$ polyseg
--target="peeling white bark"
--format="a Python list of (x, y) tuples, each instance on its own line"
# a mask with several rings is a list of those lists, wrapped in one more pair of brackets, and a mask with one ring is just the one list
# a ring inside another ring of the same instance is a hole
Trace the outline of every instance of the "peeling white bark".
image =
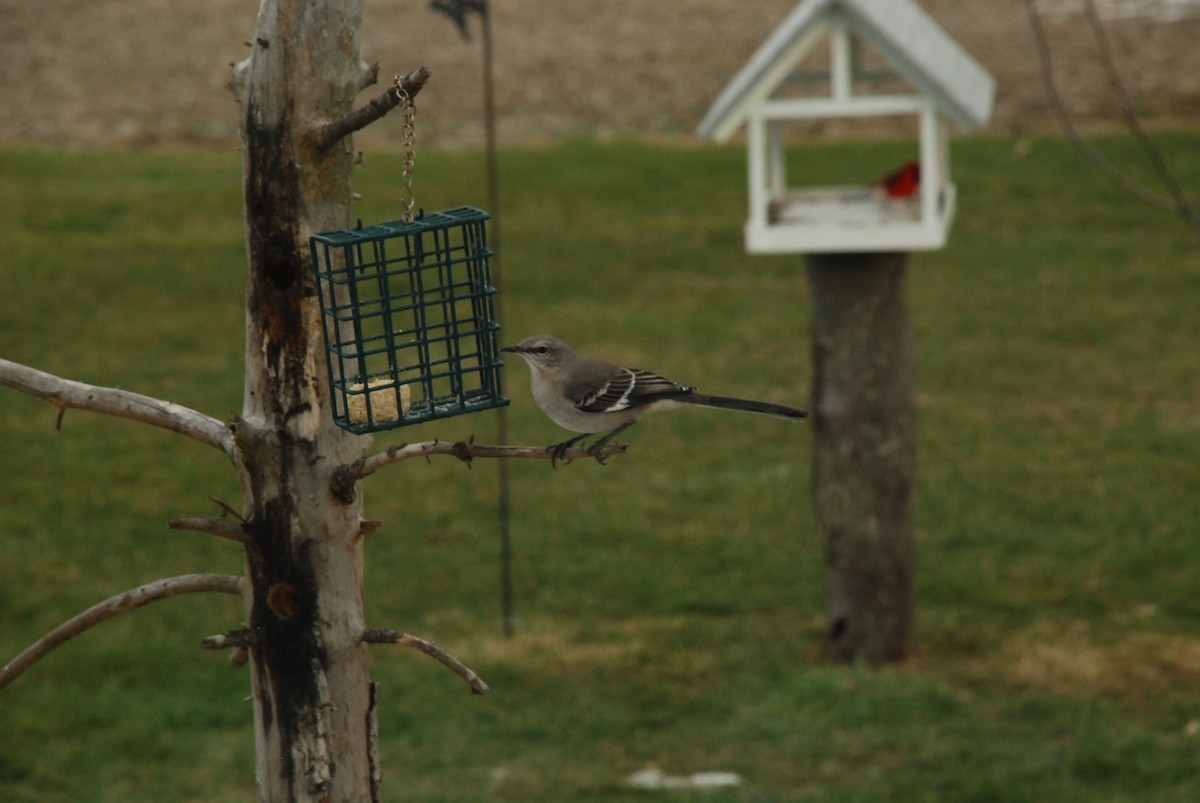
[(0, 688), (5, 687), (31, 666), (71, 639), (102, 622), (146, 604), (182, 594), (212, 592), (241, 595), (243, 587), (242, 578), (226, 575), (204, 574), (192, 574), (158, 580), (115, 595), (70, 619), (44, 636), (11, 661), (0, 670)]
[(61, 409), (80, 409), (138, 421), (181, 433), (219, 449), (228, 454), (232, 455), (233, 437), (228, 426), (219, 420), (181, 405), (121, 389), (96, 386), (64, 378), (0, 358), (0, 384), (56, 404)]

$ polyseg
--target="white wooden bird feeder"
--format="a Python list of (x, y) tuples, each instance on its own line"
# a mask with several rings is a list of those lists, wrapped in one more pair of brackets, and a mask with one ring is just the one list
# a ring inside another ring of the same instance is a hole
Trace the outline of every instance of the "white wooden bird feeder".
[[(919, 6), (909, 0), (807, 0), (799, 4), (722, 91), (697, 129), (699, 137), (724, 143), (747, 126), (749, 214), (745, 229), (746, 249), (752, 253), (813, 253), (929, 250), (943, 247), (956, 208), (956, 190), (949, 171), (947, 122), (971, 129), (985, 125), (990, 117), (995, 91), (995, 80), (954, 42)], [(786, 134), (798, 121), (914, 117), (918, 139), (918, 158), (881, 182), (840, 186), (789, 186), (786, 165)]]

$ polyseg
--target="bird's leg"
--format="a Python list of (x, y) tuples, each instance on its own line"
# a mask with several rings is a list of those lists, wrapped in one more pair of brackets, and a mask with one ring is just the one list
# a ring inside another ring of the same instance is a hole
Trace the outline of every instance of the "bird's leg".
[(591, 433), (584, 433), (557, 444), (547, 447), (547, 451), (551, 453), (552, 468), (556, 468), (556, 464), (558, 460), (563, 459), (567, 450), (588, 436)]
[(599, 449), (607, 443), (614, 437), (633, 425), (636, 421), (629, 421), (619, 426), (602, 437), (589, 446), (587, 450), (589, 455), (595, 458), (601, 465), (605, 464), (607, 458), (599, 453)]

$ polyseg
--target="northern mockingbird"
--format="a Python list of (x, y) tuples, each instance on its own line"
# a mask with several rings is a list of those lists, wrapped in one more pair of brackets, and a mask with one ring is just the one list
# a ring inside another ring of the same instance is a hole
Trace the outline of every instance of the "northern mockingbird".
[(807, 411), (775, 403), (699, 393), (694, 387), (680, 384), (648, 371), (623, 367), (575, 354), (559, 339), (543, 334), (529, 337), (517, 344), (499, 349), (521, 356), (531, 369), (531, 387), (535, 402), (552, 421), (571, 431), (584, 433), (553, 447), (557, 460), (569, 447), (591, 434), (607, 432), (590, 447), (596, 449), (652, 411), (671, 409), (687, 404), (764, 414), (793, 419), (806, 418)]

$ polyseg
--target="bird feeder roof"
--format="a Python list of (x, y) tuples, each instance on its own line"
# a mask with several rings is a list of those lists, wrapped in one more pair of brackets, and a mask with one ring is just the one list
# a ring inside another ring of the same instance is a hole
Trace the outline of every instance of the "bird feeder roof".
[(898, 74), (933, 99), (941, 113), (960, 126), (971, 128), (983, 127), (990, 119), (996, 85), (992, 76), (971, 58), (927, 13), (911, 0), (806, 0), (800, 3), (761, 46), (718, 96), (696, 131), (701, 138), (726, 141), (743, 125), (753, 106), (773, 93), (824, 32), (830, 15), (842, 14), (853, 33), (883, 56)]

